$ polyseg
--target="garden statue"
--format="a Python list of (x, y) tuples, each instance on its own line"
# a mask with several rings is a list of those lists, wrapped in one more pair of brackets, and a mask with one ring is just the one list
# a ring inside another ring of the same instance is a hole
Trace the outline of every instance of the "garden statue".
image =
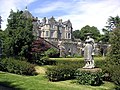
[(60, 52), (60, 57), (64, 56), (63, 53), (65, 53), (65, 47), (63, 45), (63, 41), (59, 41), (58, 44), (58, 45)]
[(85, 65), (83, 68), (88, 69), (94, 68), (95, 67), (94, 62), (94, 57), (93, 59), (95, 47), (94, 39), (89, 36), (92, 34), (88, 33), (90, 34), (87, 34), (87, 39), (85, 41), (84, 53)]

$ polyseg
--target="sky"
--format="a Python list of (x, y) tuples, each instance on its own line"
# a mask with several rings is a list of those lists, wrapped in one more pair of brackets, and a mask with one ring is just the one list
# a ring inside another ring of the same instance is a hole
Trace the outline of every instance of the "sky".
[(93, 26), (97, 27), (100, 31), (101, 32), (102, 32), (102, 28), (107, 25), (106, 23), (109, 17), (112, 16), (114, 17), (118, 15), (119, 17), (120, 15), (120, 0), (0, 0), (0, 16), (2, 16), (2, 21), (3, 19), (2, 26), (3, 31), (6, 27), (7, 21), (8, 16), (9, 16), (11, 8), (14, 11), (18, 10), (22, 10), (24, 11), (26, 6), (27, 6), (29, 11), (31, 12), (34, 17), (38, 17), (40, 20), (44, 17), (50, 18), (50, 17), (54, 16), (56, 20), (62, 19), (63, 21), (70, 20), (72, 24), (73, 28), (73, 30), (79, 30), (83, 27), (87, 25)]

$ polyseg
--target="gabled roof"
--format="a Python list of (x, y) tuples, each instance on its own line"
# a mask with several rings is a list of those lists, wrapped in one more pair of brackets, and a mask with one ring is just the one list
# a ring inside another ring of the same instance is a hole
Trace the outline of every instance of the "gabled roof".
[(63, 24), (69, 26), (67, 27), (72, 27), (72, 22), (71, 24), (70, 20), (63, 22)]

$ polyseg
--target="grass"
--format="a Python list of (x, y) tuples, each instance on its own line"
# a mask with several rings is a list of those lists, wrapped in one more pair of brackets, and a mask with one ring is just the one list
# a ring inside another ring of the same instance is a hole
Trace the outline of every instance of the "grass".
[[(76, 61), (84, 61), (84, 58), (50, 58), (50, 60), (54, 60), (59, 61), (63, 60)], [(98, 60), (105, 60), (105, 57), (95, 57), (94, 59), (95, 61)]]
[(56, 82), (52, 82), (48, 81), (48, 79), (43, 75), (45, 74), (41, 74), (36, 76), (25, 76), (13, 74), (4, 72), (0, 72), (0, 84), (4, 85), (8, 85), (9, 83), (9, 86), (14, 88), (18, 90), (18, 89), (21, 90), (114, 90), (112, 89), (116, 86), (112, 83), (108, 82), (104, 82), (104, 84), (100, 86), (93, 86), (83, 85), (79, 85), (71, 82), (74, 82), (71, 80), (62, 81)]
[[(7, 86), (11, 87), (18, 90), (112, 90), (116, 87), (115, 86), (113, 83), (109, 82), (105, 82), (100, 86), (94, 86), (84, 85), (80, 85), (72, 82), (75, 80), (69, 80), (56, 82), (52, 82), (48, 81), (48, 80), (45, 76), (45, 71), (47, 67), (51, 67), (51, 65), (46, 65), (44, 66), (36, 66), (36, 71), (40, 74), (36, 76), (25, 76), (13, 74), (5, 72), (0, 72), (0, 85)], [(60, 60), (60, 62), (65, 60), (66, 62), (69, 61), (73, 61), (77, 62), (80, 61), (84, 62), (84, 59), (82, 58), (50, 58), (50, 60), (55, 60), (59, 62)], [(95, 57), (95, 61), (100, 61), (105, 59), (102, 57)]]

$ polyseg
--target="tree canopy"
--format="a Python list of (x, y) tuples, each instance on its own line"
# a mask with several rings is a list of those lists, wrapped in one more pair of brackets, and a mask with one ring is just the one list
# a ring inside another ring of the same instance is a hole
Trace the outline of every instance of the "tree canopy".
[(114, 29), (119, 28), (120, 28), (120, 17), (118, 16), (114, 17), (110, 16), (107, 21), (107, 26), (104, 26), (106, 27), (101, 30), (104, 32), (104, 35), (101, 36), (101, 41), (104, 42), (108, 42), (110, 37), (110, 34)]
[(26, 57), (27, 55), (30, 50), (31, 45), (34, 39), (34, 37), (32, 33), (32, 27), (33, 29), (32, 20), (31, 18), (28, 18), (23, 15), (23, 11), (19, 11), (19, 9), (17, 12), (13, 12), (13, 11), (12, 9), (8, 18), (8, 23), (7, 27), (5, 31), (5, 37), (3, 47), (4, 45), (4, 54), (8, 56), (22, 56)]
[(105, 27), (109, 30), (112, 30), (116, 28), (120, 28), (120, 17), (118, 16), (114, 17), (110, 16), (108, 19), (107, 24), (108, 22), (108, 26)]
[(98, 28), (94, 26), (90, 27), (89, 25), (84, 26), (81, 30), (79, 30), (73, 31), (73, 36), (76, 38), (80, 38), (81, 40), (85, 40), (86, 38), (86, 33), (92, 33), (92, 35), (95, 40), (99, 40), (100, 33), (98, 29), (96, 29)]

